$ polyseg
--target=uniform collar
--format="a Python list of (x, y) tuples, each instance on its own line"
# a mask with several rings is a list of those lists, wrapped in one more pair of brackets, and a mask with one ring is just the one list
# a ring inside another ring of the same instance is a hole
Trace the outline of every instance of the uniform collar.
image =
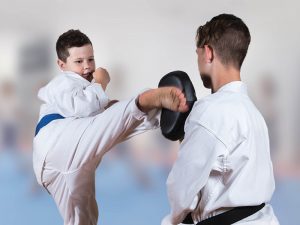
[(78, 74), (71, 71), (63, 71), (62, 73), (66, 75), (74, 78), (79, 79), (84, 82), (84, 83), (88, 85), (88, 84), (92, 83), (90, 82), (84, 78), (82, 77)]
[(234, 92), (247, 94), (247, 86), (241, 81), (234, 81), (229, 83), (228, 83), (224, 85), (220, 88), (219, 89), (216, 93), (221, 92)]

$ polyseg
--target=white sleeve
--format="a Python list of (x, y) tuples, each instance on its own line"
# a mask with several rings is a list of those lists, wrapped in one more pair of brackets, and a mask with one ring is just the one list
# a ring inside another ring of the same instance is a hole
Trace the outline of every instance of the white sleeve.
[(93, 83), (84, 88), (80, 86), (71, 88), (71, 90), (67, 88), (58, 95), (54, 94), (55, 98), (55, 102), (58, 112), (59, 113), (66, 117), (74, 116), (77, 117), (83, 117), (92, 116), (104, 110), (104, 107), (107, 106), (109, 100), (101, 85), (96, 83)]
[(225, 145), (210, 131), (195, 121), (190, 121), (186, 126), (185, 137), (180, 147), (177, 159), (168, 177), (167, 184), (167, 189), (171, 210), (170, 214), (163, 219), (162, 225), (180, 224), (188, 213), (196, 208), (195, 199), (199, 197), (197, 195), (207, 182), (209, 175), (218, 156), (224, 151)]

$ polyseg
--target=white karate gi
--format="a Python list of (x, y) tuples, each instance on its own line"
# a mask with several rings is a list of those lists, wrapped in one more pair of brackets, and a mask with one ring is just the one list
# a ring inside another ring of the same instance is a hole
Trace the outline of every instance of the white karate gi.
[[(159, 119), (158, 110), (153, 110), (147, 115), (139, 110), (136, 105), (136, 97), (128, 101), (123, 101), (116, 103), (101, 113), (94, 116), (80, 118), (83, 114), (92, 115), (99, 110), (99, 101), (94, 99), (99, 97), (98, 89), (102, 90), (97, 84), (96, 87), (86, 87), (84, 92), (79, 90), (76, 94), (72, 96), (67, 91), (61, 95), (55, 92), (58, 90), (64, 90), (63, 83), (59, 86), (60, 82), (55, 81), (59, 87), (52, 84), (48, 85), (40, 91), (39, 96), (45, 103), (41, 108), (40, 118), (49, 113), (59, 113), (64, 116), (75, 114), (79, 117), (68, 117), (64, 119), (58, 119), (51, 122), (40, 130), (34, 139), (33, 148), (33, 165), (37, 180), (39, 184), (44, 186), (54, 199), (59, 211), (63, 218), (65, 225), (97, 225), (98, 211), (95, 195), (95, 171), (99, 164), (103, 155), (115, 145), (134, 135), (149, 129), (157, 128), (159, 125), (158, 117)], [(65, 82), (66, 89), (72, 91), (72, 84)], [(95, 101), (89, 107), (86, 101)], [(78, 84), (74, 79), (74, 87)], [(64, 78), (54, 78), (59, 79), (64, 80)]]
[(45, 87), (40, 89), (38, 96), (45, 104), (41, 106), (40, 118), (46, 114), (57, 113), (65, 117), (83, 117), (92, 116), (98, 114), (103, 111), (107, 105), (109, 100), (106, 94), (102, 88), (101, 84), (90, 82), (85, 79), (79, 75), (73, 72), (69, 71), (65, 71), (60, 74), (48, 83)]
[(185, 137), (180, 147), (177, 159), (169, 175), (167, 182), (168, 196), (172, 212), (163, 219), (162, 225), (181, 224), (187, 213), (193, 211), (192, 216), (195, 223), (229, 210), (233, 207), (259, 205), (265, 201), (266, 206), (256, 213), (236, 223), (242, 225), (279, 225), (269, 202), (275, 188), (272, 163), (270, 157), (268, 132), (265, 121), (248, 96), (245, 84), (239, 81), (235, 81), (223, 86), (215, 93), (195, 102), (194, 106), (185, 124)]

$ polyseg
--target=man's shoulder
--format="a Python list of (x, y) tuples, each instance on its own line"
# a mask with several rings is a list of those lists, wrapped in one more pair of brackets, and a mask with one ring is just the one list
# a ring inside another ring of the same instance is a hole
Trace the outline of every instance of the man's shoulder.
[(250, 100), (247, 96), (248, 95), (244, 95), (237, 93), (233, 93), (227, 92), (229, 93), (215, 93), (204, 97), (195, 102), (194, 107), (195, 109), (203, 111), (203, 110), (207, 111), (208, 110), (223, 110), (228, 111), (226, 110), (232, 111), (231, 109), (243, 108), (245, 104), (249, 104)]
[(226, 98), (226, 97), (218, 95), (219, 94), (212, 94), (207, 96), (206, 96), (198, 100), (194, 103), (193, 110), (194, 111), (198, 113), (203, 113), (212, 111), (219, 110), (223, 108), (226, 108), (226, 103), (228, 103), (228, 101)]
[(201, 121), (201, 123), (207, 123), (208, 121), (212, 121), (217, 124), (218, 122), (222, 123), (225, 121), (229, 121), (233, 122), (241, 119), (247, 115), (245, 105), (242, 99), (238, 97), (227, 95), (219, 95), (217, 93), (205, 97), (195, 102), (193, 108), (191, 112), (190, 119), (198, 121)]
[[(243, 100), (229, 95), (228, 96), (224, 95), (218, 96), (214, 94), (196, 101), (190, 115), (189, 116), (186, 125), (193, 124), (197, 124), (202, 127), (204, 127), (214, 134), (225, 143), (228, 145), (232, 137), (231, 136), (237, 134), (232, 131), (238, 131), (237, 127), (238, 128), (243, 127), (248, 128), (240, 125), (245, 123), (249, 118), (249, 114), (243, 102)], [(245, 133), (245, 130), (241, 131), (241, 132)]]

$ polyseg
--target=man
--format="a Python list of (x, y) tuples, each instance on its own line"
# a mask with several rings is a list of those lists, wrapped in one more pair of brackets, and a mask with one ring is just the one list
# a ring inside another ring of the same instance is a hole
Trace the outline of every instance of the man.
[(233, 223), (240, 224), (279, 224), (269, 203), (275, 187), (272, 163), (270, 157), (268, 132), (265, 121), (248, 96), (246, 86), (241, 80), (240, 69), (247, 52), (251, 37), (247, 27), (241, 19), (233, 15), (222, 14), (213, 18), (203, 26), (198, 27), (196, 39), (197, 45), (198, 65), (201, 78), (205, 87), (211, 89), (212, 94), (196, 102), (185, 124), (185, 137), (180, 147), (178, 157), (169, 175), (167, 182), (168, 195), (171, 208), (171, 212), (162, 221), (162, 225), (186, 223), (227, 225)]

